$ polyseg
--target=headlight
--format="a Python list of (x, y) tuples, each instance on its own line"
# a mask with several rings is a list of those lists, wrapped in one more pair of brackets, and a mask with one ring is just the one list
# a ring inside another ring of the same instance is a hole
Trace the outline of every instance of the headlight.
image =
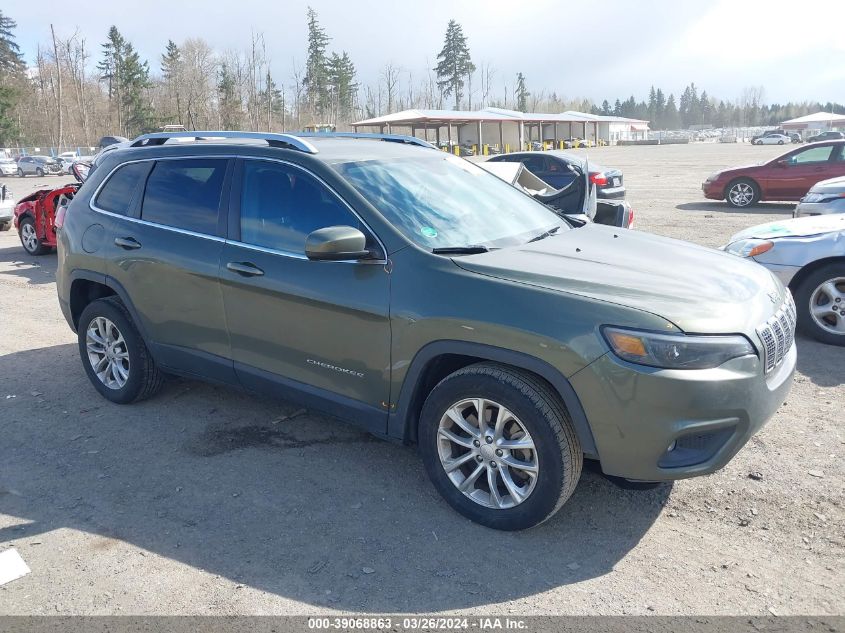
[(705, 181), (705, 182), (709, 183), (715, 181), (719, 177), (720, 173), (719, 172), (709, 175)]
[(756, 354), (755, 349), (745, 337), (738, 335), (724, 336), (669, 334), (604, 326), (602, 333), (615, 355), (625, 361), (652, 367), (671, 369), (704, 369), (717, 367), (731, 359)]
[(736, 241), (727, 245), (724, 249), (730, 253), (742, 257), (754, 257), (767, 252), (774, 247), (774, 242), (767, 240), (751, 238)]
[(821, 201), (825, 197), (821, 194), (817, 193), (809, 193), (803, 197), (799, 202), (812, 203), (816, 203)]

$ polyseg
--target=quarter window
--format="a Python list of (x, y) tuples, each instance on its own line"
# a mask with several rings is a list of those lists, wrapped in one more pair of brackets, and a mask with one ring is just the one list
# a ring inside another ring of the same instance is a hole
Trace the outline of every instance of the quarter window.
[(240, 212), (240, 229), (242, 242), (271, 249), (302, 254), (307, 236), (315, 230), (332, 226), (350, 226), (364, 230), (358, 218), (346, 208), (336, 196), (315, 179), (298, 169), (274, 162), (255, 160), (245, 160), (243, 166), (243, 181)]
[(219, 159), (185, 159), (183, 160), (163, 160), (156, 163), (147, 181), (140, 218), (151, 222), (204, 234), (217, 234), (218, 214), (227, 161)]
[(94, 205), (103, 210), (122, 215), (127, 215), (135, 192), (142, 178), (148, 169), (148, 165), (141, 163), (131, 163), (122, 166), (115, 171), (108, 179), (97, 195)]
[(797, 165), (811, 163), (819, 163), (828, 161), (834, 146), (822, 146), (810, 148), (793, 155), (789, 160), (790, 163)]

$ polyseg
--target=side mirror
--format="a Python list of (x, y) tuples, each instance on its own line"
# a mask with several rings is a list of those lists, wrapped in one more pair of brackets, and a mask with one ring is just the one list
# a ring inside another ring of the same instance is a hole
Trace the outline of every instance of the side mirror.
[(90, 170), (91, 166), (89, 163), (76, 162), (71, 165), (71, 170), (75, 178), (81, 183), (82, 183), (86, 180)]
[(332, 261), (370, 259), (373, 253), (366, 249), (366, 238), (360, 230), (349, 226), (333, 226), (317, 230), (309, 234), (306, 239), (305, 254), (310, 260), (321, 261)]

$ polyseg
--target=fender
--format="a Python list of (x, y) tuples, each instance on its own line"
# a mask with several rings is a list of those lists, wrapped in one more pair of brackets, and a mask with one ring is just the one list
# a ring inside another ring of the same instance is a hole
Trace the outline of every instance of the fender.
[[(105, 286), (112, 290), (120, 299), (129, 312), (135, 325), (138, 329), (145, 341), (149, 340), (147, 333), (137, 311), (128, 294), (120, 283), (116, 280), (102, 273), (98, 273), (85, 269), (75, 269), (70, 273), (71, 286), (74, 281), (81, 280), (91, 281)], [(72, 328), (76, 331), (76, 324), (71, 323)]]
[(535, 373), (549, 382), (561, 397), (571, 417), (573, 425), (585, 455), (590, 458), (599, 458), (595, 443), (585, 412), (575, 391), (566, 377), (556, 368), (542, 360), (523, 353), (484, 344), (453, 340), (440, 340), (429, 343), (419, 350), (411, 362), (400, 391), (395, 410), (390, 413), (388, 420), (388, 436), (410, 442), (416, 438), (417, 417), (413, 414), (417, 385), (424, 371), (431, 361), (440, 356), (449, 354), (467, 356), (509, 365)]

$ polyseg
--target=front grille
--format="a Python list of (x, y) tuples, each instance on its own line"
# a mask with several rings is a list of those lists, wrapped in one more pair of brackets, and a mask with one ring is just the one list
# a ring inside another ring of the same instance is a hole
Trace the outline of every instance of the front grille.
[(793, 345), (796, 323), (796, 310), (791, 294), (787, 291), (787, 297), (781, 308), (761, 326), (757, 328), (757, 332), (763, 345), (763, 360), (766, 374), (770, 372), (780, 364)]

